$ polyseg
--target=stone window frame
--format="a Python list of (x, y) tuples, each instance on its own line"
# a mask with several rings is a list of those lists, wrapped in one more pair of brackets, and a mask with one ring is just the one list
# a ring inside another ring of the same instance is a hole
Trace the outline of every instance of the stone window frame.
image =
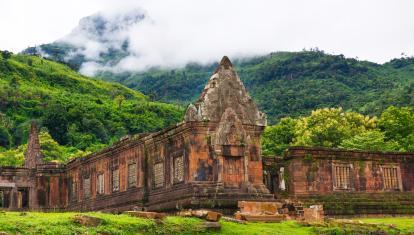
[[(160, 151), (156, 151), (159, 153), (156, 155), (155, 155), (152, 166), (152, 188), (155, 189), (163, 188), (166, 184), (166, 165), (165, 161), (166, 161), (165, 157), (161, 155)], [(156, 185), (156, 178), (155, 169), (157, 164), (162, 164), (163, 172), (162, 185)]]
[[(119, 192), (120, 190), (120, 181), (119, 174), (120, 176), (119, 168), (115, 168), (117, 169), (112, 169), (111, 174), (111, 180), (112, 192)], [(114, 175), (117, 175), (117, 182), (115, 179)], [(115, 183), (116, 182), (116, 185)]]
[[(104, 172), (98, 172), (96, 176), (96, 191), (97, 195), (104, 195), (105, 193), (105, 176)], [(101, 183), (99, 177), (100, 179), (100, 175), (102, 178), (102, 185)]]
[[(111, 159), (110, 180), (111, 192), (119, 192), (120, 190), (120, 178), (119, 161), (118, 156), (115, 156), (115, 157)], [(114, 175), (117, 175), (117, 182), (115, 180)], [(116, 184), (114, 183), (116, 182)]]
[[(332, 182), (333, 190), (336, 191), (353, 191), (355, 190), (354, 183), (354, 167), (352, 163), (346, 162), (333, 162), (332, 165)], [(338, 174), (340, 175), (344, 173), (348, 175), (349, 176), (342, 177), (344, 176), (338, 178), (341, 178), (339, 179), (340, 185), (338, 185), (338, 180), (337, 182)], [(348, 186), (343, 187), (342, 184), (346, 184)], [(345, 181), (345, 183), (342, 182)], [(343, 168), (345, 169), (340, 169)]]
[[(128, 162), (126, 167), (127, 169), (126, 180), (127, 184), (127, 188), (136, 188), (137, 186), (138, 180), (137, 182), (138, 170), (138, 166), (137, 162), (133, 161), (129, 161), (131, 162)], [(135, 165), (135, 175), (131, 177), (130, 172), (130, 166), (133, 166), (131, 165)], [(130, 178), (134, 178), (135, 179), (134, 184), (131, 184), (130, 179)]]
[[(91, 179), (91, 178), (90, 174), (86, 175), (85, 175), (82, 180), (83, 180), (82, 185), (83, 192), (83, 196), (86, 200), (87, 199), (91, 198), (92, 194)], [(86, 188), (86, 181), (87, 179), (89, 181), (88, 186), (89, 184), (89, 188)]]
[[(185, 180), (185, 158), (183, 153), (179, 154), (178, 154), (172, 157), (172, 172), (171, 170), (173, 184), (179, 184), (184, 182)], [(180, 158), (182, 159), (181, 168), (182, 166), (182, 174), (181, 179), (177, 178), (176, 171), (176, 159), (177, 159)]]
[[(382, 181), (382, 189), (385, 191), (402, 191), (402, 180), (400, 166), (397, 164), (382, 164), (381, 166), (380, 164), (380, 169)], [(389, 171), (388, 169), (392, 169), (392, 172), (387, 172)], [(388, 176), (388, 178), (389, 179), (385, 179), (385, 176)], [(390, 174), (391, 173), (392, 176), (389, 176)], [(395, 178), (395, 179), (392, 178), (396, 177)], [(383, 170), (386, 169), (387, 169), (387, 170)]]
[(71, 178), (70, 199), (72, 201), (77, 201), (78, 199), (77, 195), (78, 193), (78, 181), (76, 176), (72, 176)]

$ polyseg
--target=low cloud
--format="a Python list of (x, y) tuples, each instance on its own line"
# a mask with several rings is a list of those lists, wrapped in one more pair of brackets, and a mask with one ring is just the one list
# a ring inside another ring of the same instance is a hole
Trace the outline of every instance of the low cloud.
[[(117, 72), (132, 71), (142, 71), (154, 66), (170, 68), (183, 66), (190, 62), (205, 64), (219, 60), (224, 55), (240, 58), (264, 54), (274, 51), (299, 51), (303, 49), (318, 47), (328, 52), (381, 63), (398, 56), (403, 52), (409, 55), (414, 54), (413, 42), (414, 38), (414, 20), (410, 11), (414, 8), (414, 2), (401, 0), (397, 2), (368, 0), (364, 1), (304, 1), (294, 0), (289, 2), (260, 0), (250, 1), (221, 1), (217, 0), (203, 1), (177, 0), (171, 1), (154, 1), (129, 2), (129, 5), (121, 8), (105, 10), (83, 20), (69, 35), (59, 40), (75, 45), (77, 49), (71, 56), (82, 54), (88, 61), (83, 64), (80, 71), (85, 74), (92, 75), (97, 71), (102, 70)], [(107, 60), (104, 55), (115, 51), (119, 52), (117, 60)], [(90, 25), (101, 26), (95, 28)]]

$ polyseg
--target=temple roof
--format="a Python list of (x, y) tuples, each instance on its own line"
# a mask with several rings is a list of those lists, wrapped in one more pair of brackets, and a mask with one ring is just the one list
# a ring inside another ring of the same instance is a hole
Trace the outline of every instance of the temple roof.
[(231, 109), (236, 113), (239, 120), (244, 124), (248, 124), (264, 126), (266, 125), (266, 115), (259, 111), (256, 105), (247, 92), (243, 84), (228, 57), (224, 56), (205, 87), (201, 95), (194, 105), (190, 103), (185, 116), (185, 121), (199, 121), (203, 120), (216, 121), (220, 121), (223, 114), (227, 109)]

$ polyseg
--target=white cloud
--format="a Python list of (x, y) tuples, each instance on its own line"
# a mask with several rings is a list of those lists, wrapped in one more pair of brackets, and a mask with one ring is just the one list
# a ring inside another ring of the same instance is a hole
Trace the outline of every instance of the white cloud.
[[(99, 0), (85, 1), (56, 1), (51, 0), (36, 2), (18, 0), (16, 1), (0, 2), (0, 27), (4, 32), (0, 38), (0, 47), (4, 49), (21, 50), (30, 45), (51, 42), (68, 34), (80, 18), (102, 10), (105, 17), (113, 19), (119, 13), (138, 7), (146, 10), (149, 18), (131, 27), (107, 35), (108, 43), (99, 42), (87, 36), (71, 37), (70, 41), (83, 45), (85, 56), (97, 61), (98, 55), (128, 38), (130, 43), (129, 56), (120, 61), (116, 67), (103, 67), (95, 63), (83, 64), (82, 71), (89, 74), (99, 67), (114, 70), (141, 70), (151, 66), (159, 66), (176, 67), (194, 61), (202, 63), (217, 61), (224, 54), (235, 57), (263, 54), (273, 51), (296, 51), (306, 48), (317, 47), (331, 53), (343, 54), (348, 57), (356, 57), (381, 63), (398, 56), (403, 52), (409, 55), (414, 55), (414, 16), (411, 11), (414, 7), (414, 1), (408, 0), (389, 1), (385, 0), (318, 0), (314, 1), (302, 0), (281, 1), (253, 0), (229, 0), (225, 1), (215, 0), (177, 0), (165, 1), (155, 0), (131, 1)], [(14, 22), (10, 25), (5, 21)]]

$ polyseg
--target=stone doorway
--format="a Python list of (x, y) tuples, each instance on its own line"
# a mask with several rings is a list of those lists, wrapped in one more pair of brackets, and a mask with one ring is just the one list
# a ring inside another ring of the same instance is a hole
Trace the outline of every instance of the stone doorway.
[(9, 208), (10, 204), (10, 190), (8, 189), (1, 189), (0, 187), (0, 208)]
[(27, 188), (19, 188), (17, 194), (17, 208), (22, 209), (28, 208), (29, 206), (29, 193)]
[(235, 187), (239, 188), (240, 187), (242, 182), (243, 182), (244, 170), (243, 157), (228, 156), (224, 156), (223, 177), (223, 181), (225, 186), (228, 187)]

